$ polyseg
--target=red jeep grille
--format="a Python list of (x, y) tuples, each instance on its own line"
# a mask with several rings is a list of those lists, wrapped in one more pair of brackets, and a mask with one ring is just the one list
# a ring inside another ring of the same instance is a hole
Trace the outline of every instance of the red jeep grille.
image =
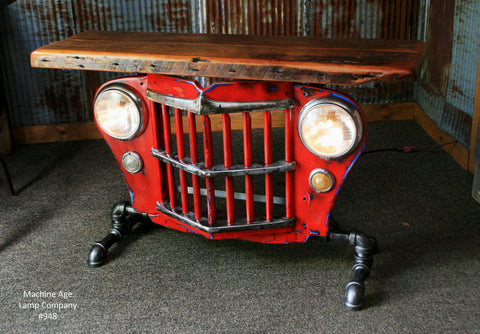
[[(293, 177), (292, 172), (295, 167), (293, 159), (293, 120), (292, 109), (288, 108), (283, 111), (276, 111), (284, 114), (284, 126), (280, 129), (272, 129), (272, 119), (270, 111), (224, 113), (211, 116), (207, 114), (200, 115), (161, 103), (156, 103), (157, 129), (159, 136), (159, 148), (152, 148), (152, 155), (161, 161), (162, 189), (157, 205), (158, 210), (182, 222), (209, 233), (253, 229), (280, 227), (294, 224), (293, 200), (291, 196), (293, 187)], [(149, 98), (158, 102), (154, 92), (150, 92)], [(273, 141), (273, 132), (276, 132), (277, 140)]]

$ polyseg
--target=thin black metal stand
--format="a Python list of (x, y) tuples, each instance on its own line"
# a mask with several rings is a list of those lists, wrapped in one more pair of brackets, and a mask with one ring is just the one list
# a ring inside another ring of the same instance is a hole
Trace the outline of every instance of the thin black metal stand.
[(112, 228), (104, 238), (100, 241), (98, 241), (93, 244), (88, 257), (87, 263), (89, 267), (99, 267), (103, 265), (109, 248), (119, 241), (129, 233), (130, 233), (134, 225), (141, 221), (150, 222), (150, 220), (147, 214), (135, 211), (135, 210), (129, 202), (119, 202), (113, 206), (111, 215), (112, 219)]
[(12, 182), (5, 163), (0, 156), (0, 178), (6, 186), (7, 188), (8, 193), (12, 196), (15, 196), (15, 192), (14, 191)]
[(327, 235), (327, 240), (335, 241), (355, 247), (355, 253), (354, 255), (355, 263), (352, 269), (352, 276), (350, 281), (346, 287), (345, 299), (344, 303), (347, 310), (357, 310), (361, 309), (364, 300), (365, 286), (364, 284), (366, 279), (369, 275), (373, 262), (373, 256), (377, 251), (377, 242), (375, 238), (367, 236), (365, 233), (358, 231), (344, 231), (338, 228), (338, 225), (332, 220), (333, 223), (331, 223), (330, 230)]

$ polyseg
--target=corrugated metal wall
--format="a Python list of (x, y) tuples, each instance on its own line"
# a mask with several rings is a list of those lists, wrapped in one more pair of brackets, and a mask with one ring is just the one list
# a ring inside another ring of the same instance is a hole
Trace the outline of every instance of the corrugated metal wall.
[(10, 122), (15, 126), (23, 125), (44, 124), (81, 121), (84, 117), (82, 108), (78, 108), (81, 103), (79, 73), (58, 71), (32, 70), (29, 63), (29, 54), (36, 47), (56, 40), (63, 39), (73, 34), (73, 17), (71, 6), (63, 1), (50, 1), (50, 6), (44, 6), (42, 1), (18, 1), (1, 11), (0, 25), (1, 37), (1, 71), (7, 98)]
[(92, 119), (91, 102), (93, 94), (100, 83), (119, 75), (108, 73), (34, 69), (30, 67), (29, 56), (32, 50), (48, 43), (63, 39), (82, 31), (91, 30), (113, 30), (175, 32), (199, 32), (198, 16), (201, 12), (199, 8), (200, 1), (176, 0), (157, 1), (153, 0), (68, 0), (18, 0), (8, 6), (0, 9), (0, 50), (1, 72), (6, 91), (10, 122), (12, 126), (24, 126), (88, 121)]
[[(110, 73), (101, 73), (32, 69), (29, 64), (29, 53), (36, 48), (79, 32), (92, 29), (142, 31), (231, 33), (273, 35), (294, 35), (351, 38), (387, 38), (416, 39), (425, 37), (430, 46), (442, 40), (449, 40), (451, 55), (435, 61), (439, 54), (434, 52), (427, 56), (427, 61), (421, 85), (417, 88), (411, 83), (389, 84), (370, 84), (365, 87), (340, 87), (362, 103), (380, 103), (410, 101), (416, 99), (432, 118), (448, 133), (453, 134), (468, 146), (469, 128), (473, 106), (475, 74), (478, 57), (480, 4), (479, 0), (459, 0), (455, 1), (425, 0), (230, 0), (223, 1), (203, 0), (188, 1), (184, 0), (98, 0), (19, 0), (0, 11), (1, 51), (1, 72), (8, 98), (7, 104), (12, 126), (21, 126), (86, 121), (91, 120), (91, 97), (98, 84), (112, 77)], [(445, 8), (453, 3), (452, 32), (448, 37), (448, 22), (432, 8)], [(436, 39), (431, 28), (432, 24), (447, 31)], [(424, 15), (430, 17), (425, 29), (423, 21)]]
[(418, 103), (422, 108), (439, 126), (443, 130), (461, 142), (466, 147), (470, 146), (471, 129), (475, 94), (475, 87), (480, 46), (480, 0), (459, 0), (455, 1), (429, 0), (427, 9), (428, 17), (426, 28), (426, 35), (427, 51), (424, 69), (419, 87), (415, 90)]

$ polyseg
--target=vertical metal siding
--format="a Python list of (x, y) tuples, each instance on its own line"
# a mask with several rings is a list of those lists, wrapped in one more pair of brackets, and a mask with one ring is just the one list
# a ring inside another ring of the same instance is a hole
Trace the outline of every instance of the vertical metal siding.
[(394, 39), (415, 39), (418, 22), (418, 16), (419, 0), (357, 0), (353, 1), (349, 0), (317, 0), (312, 2), (312, 14), (313, 20), (312, 35), (316, 36), (332, 38), (371, 38)]
[[(428, 19), (426, 23), (426, 36), (427, 47), (441, 50), (445, 49), (444, 43), (448, 42), (448, 49), (440, 55), (444, 61), (438, 65), (439, 59), (439, 52), (431, 52), (426, 54), (426, 64), (424, 68), (421, 83), (416, 90), (416, 99), (422, 108), (439, 126), (443, 130), (461, 142), (466, 147), (470, 147), (470, 139), (479, 51), (480, 47), (480, 2), (476, 0), (466, 0), (449, 3), (453, 10), (446, 13), (450, 15), (449, 31), (438, 36), (438, 32), (432, 37), (432, 30), (439, 24), (446, 26), (445, 21), (442, 17), (438, 18), (438, 8), (431, 6), (446, 6), (443, 1), (428, 0), (425, 5), (425, 12)], [(433, 43), (442, 43), (440, 46)], [(441, 40), (436, 42), (435, 38)]]
[(222, 1), (206, 0), (206, 10), (207, 33), (230, 34), (269, 35), (282, 35), (293, 36), (298, 34), (297, 23), (297, 1), (293, 0), (286, 1), (276, 0), (230, 0)]
[(79, 0), (77, 1), (72, 1), (75, 17), (75, 27), (77, 33), (82, 31), (91, 30), (103, 30), (114, 31), (118, 30), (127, 31), (170, 32), (191, 32), (190, 18), (191, 2), (186, 0), (170, 0), (166, 1), (144, 0), (133, 1), (123, 0)]
[(473, 115), (473, 107), (475, 95), (476, 75), (480, 45), (480, 2), (477, 0), (459, 2), (455, 9), (455, 14), (453, 32), (453, 38), (452, 59), (450, 69), (450, 75), (448, 83), (447, 94), (449, 103), (471, 116)]
[(19, 0), (0, 11), (1, 48), (0, 52), (2, 61), (1, 71), (7, 98), (7, 107), (10, 112), (9, 119), (14, 126), (44, 124), (56, 122), (74, 122), (83, 120), (82, 110), (76, 107), (81, 104), (79, 92), (79, 74), (74, 72), (38, 70), (30, 68), (29, 53), (39, 46), (73, 35), (71, 7), (68, 2), (60, 1), (23, 1)]
[(30, 65), (29, 58), (31, 51), (43, 45), (66, 38), (76, 33), (87, 30), (115, 30), (138, 31), (179, 32), (194, 32), (191, 16), (199, 15), (197, 9), (201, 1), (175, 0), (160, 1), (150, 0), (129, 1), (109, 0), (19, 0), (0, 10), (0, 53), (2, 61), (0, 66), (7, 97), (7, 105), (12, 126), (23, 126), (87, 121), (92, 120), (91, 107), (91, 99), (98, 84), (120, 75), (111, 73), (32, 69)]

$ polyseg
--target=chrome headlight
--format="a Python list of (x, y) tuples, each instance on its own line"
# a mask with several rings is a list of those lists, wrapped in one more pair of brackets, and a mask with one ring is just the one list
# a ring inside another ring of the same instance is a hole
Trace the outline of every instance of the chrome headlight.
[(95, 118), (99, 126), (109, 135), (117, 139), (124, 140), (128, 140), (133, 138), (138, 134), (142, 127), (142, 104), (140, 98), (130, 89), (126, 86), (118, 84), (113, 84), (104, 88), (97, 96), (95, 100), (94, 109)]
[(358, 111), (349, 105), (343, 100), (335, 98), (312, 100), (304, 106), (300, 113), (298, 121), (298, 131), (302, 142), (307, 149), (314, 154), (322, 158), (329, 159), (333, 159), (343, 157), (355, 150), (363, 135), (362, 119)]

